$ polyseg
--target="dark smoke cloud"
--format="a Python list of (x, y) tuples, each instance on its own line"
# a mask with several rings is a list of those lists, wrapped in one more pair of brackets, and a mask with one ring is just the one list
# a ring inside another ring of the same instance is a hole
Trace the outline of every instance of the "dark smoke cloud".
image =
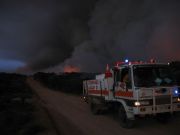
[(56, 65), (62, 62), (67, 58), (71, 57), (71, 55), (75, 47), (79, 45), (83, 40), (88, 40), (88, 21), (91, 9), (92, 9), (96, 0), (75, 0), (61, 0), (57, 1), (49, 0), (42, 0), (22, 1), (24, 0), (12, 1), (1, 1), (0, 13), (1, 17), (0, 28), (1, 33), (0, 42), (0, 57), (3, 59), (17, 59), (26, 63), (26, 69), (31, 69), (36, 71), (48, 68)]
[(1, 1), (0, 12), (1, 17), (0, 28), (1, 35), (0, 38), (0, 57), (3, 58), (22, 60), (27, 65), (23, 69), (38, 71), (40, 70), (47, 71), (53, 71), (58, 72), (62, 70), (64, 66), (69, 65), (79, 67), (81, 71), (102, 71), (107, 63), (111, 64), (118, 60), (128, 58), (131, 60), (146, 60), (153, 57), (161, 61), (180, 60), (179, 50), (180, 52), (180, 37), (179, 39), (180, 31), (180, 1), (176, 0), (97, 0), (61, 0), (57, 1), (49, 0), (33, 0), (28, 2), (21, 0), (19, 1)]
[(87, 41), (83, 43), (75, 49), (70, 59), (66, 60), (65, 65), (70, 64), (78, 66), (83, 71), (104, 71), (106, 63), (112, 63), (118, 60), (122, 60), (128, 58), (131, 60), (146, 60), (152, 58), (156, 58), (158, 61), (165, 62), (173, 60), (180, 60), (180, 53), (179, 55), (180, 48), (179, 44), (180, 44), (179, 35), (180, 37), (180, 15), (179, 17), (180, 9), (180, 1), (174, 0), (147, 0), (149, 1), (141, 0), (137, 1), (133, 0), (100, 0), (96, 5), (95, 9), (92, 13), (92, 17), (89, 22), (90, 31), (90, 35), (91, 41)]

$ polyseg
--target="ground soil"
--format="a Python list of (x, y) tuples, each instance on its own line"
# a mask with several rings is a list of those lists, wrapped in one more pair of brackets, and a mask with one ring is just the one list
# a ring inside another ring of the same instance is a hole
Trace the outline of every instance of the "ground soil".
[(128, 135), (164, 135), (180, 135), (180, 115), (176, 115), (178, 116), (172, 118), (172, 119), (169, 123), (165, 124), (158, 123), (155, 119), (151, 118), (145, 119), (140, 119), (137, 121), (137, 125), (135, 128), (131, 129), (125, 129), (121, 127), (120, 126), (118, 122), (112, 117), (111, 113), (109, 113), (102, 115), (93, 115), (91, 112), (87, 103), (85, 103), (81, 97), (63, 93), (62, 92), (54, 91), (45, 87), (38, 82), (33, 80), (32, 78), (28, 78), (27, 82), (29, 85), (31, 87), (41, 100), (43, 106), (47, 109), (48, 113), (52, 120), (57, 132), (58, 133), (62, 135), (121, 135), (119, 134)]

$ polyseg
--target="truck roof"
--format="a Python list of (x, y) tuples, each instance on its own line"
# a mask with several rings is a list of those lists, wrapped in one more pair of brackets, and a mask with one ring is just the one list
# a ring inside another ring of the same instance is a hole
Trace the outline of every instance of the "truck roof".
[(133, 63), (130, 62), (129, 63), (125, 63), (114, 67), (116, 68), (127, 67), (131, 67), (135, 65), (143, 65), (141, 66), (150, 65), (170, 65), (167, 63), (142, 63), (138, 62), (140, 63), (134, 62), (136, 63), (131, 62)]

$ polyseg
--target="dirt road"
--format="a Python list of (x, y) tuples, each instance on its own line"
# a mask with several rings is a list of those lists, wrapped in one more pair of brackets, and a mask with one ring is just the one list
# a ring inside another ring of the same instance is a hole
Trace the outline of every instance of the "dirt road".
[(60, 134), (65, 135), (137, 135), (173, 135), (180, 135), (180, 116), (173, 118), (173, 119), (170, 123), (166, 124), (161, 124), (156, 121), (157, 120), (151, 119), (146, 119), (138, 120), (137, 125), (134, 129), (127, 129), (121, 128), (118, 122), (114, 120), (111, 114), (101, 115), (94, 116), (90, 111), (88, 104), (84, 102), (83, 101), (80, 96), (75, 96), (51, 90), (43, 86), (39, 83), (30, 78), (27, 81), (30, 86), (37, 94), (41, 99), (44, 104), (44, 106), (48, 109), (56, 127)]

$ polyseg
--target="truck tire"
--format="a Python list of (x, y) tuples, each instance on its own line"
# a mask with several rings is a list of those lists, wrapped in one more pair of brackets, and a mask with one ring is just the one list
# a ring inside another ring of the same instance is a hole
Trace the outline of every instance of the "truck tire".
[(121, 104), (118, 109), (118, 120), (121, 126), (121, 127), (126, 128), (133, 128), (134, 126), (134, 120), (131, 120), (127, 118), (126, 112), (123, 106)]
[(90, 109), (92, 113), (92, 114), (97, 115), (99, 111), (99, 110), (96, 103), (94, 101), (92, 97), (90, 100)]

